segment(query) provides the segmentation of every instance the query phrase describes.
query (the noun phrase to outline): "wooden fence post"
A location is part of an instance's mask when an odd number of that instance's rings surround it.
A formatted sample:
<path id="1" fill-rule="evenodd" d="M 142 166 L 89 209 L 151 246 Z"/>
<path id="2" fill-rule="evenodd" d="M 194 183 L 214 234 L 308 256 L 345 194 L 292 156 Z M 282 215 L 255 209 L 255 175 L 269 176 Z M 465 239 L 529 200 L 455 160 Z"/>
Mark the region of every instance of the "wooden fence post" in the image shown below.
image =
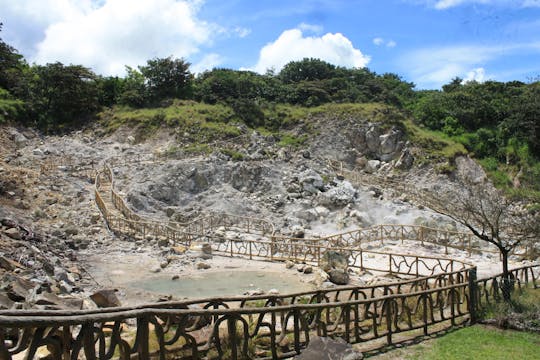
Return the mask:
<path id="1" fill-rule="evenodd" d="M 471 325 L 472 324 L 476 323 L 477 319 L 477 305 L 478 307 L 477 300 L 478 294 L 477 273 L 477 269 L 478 268 L 474 267 L 468 271 L 468 275 L 469 297 L 469 308 Z"/>

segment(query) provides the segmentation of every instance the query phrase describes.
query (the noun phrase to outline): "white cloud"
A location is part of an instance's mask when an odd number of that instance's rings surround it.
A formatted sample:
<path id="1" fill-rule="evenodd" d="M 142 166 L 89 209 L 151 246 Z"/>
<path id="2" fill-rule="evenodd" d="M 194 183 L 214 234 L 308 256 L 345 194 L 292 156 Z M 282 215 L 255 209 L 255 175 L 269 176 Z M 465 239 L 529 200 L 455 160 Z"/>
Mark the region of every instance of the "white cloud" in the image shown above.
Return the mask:
<path id="1" fill-rule="evenodd" d="M 413 0 L 414 3 L 421 3 L 439 10 L 444 10 L 466 4 L 477 4 L 497 6 L 520 7 L 540 7 L 540 0 L 473 0 Z"/>
<path id="2" fill-rule="evenodd" d="M 261 49 L 258 61 L 253 69 L 258 72 L 263 73 L 268 69 L 273 69 L 278 73 L 288 62 L 301 60 L 304 58 L 317 58 L 339 66 L 360 68 L 366 66 L 370 60 L 370 57 L 365 55 L 359 50 L 354 47 L 350 40 L 340 33 L 328 33 L 320 37 L 305 37 L 300 29 L 291 29 L 285 31 L 273 42 L 266 45 Z"/>
<path id="3" fill-rule="evenodd" d="M 203 72 L 206 70 L 210 70 L 218 66 L 223 63 L 223 59 L 219 54 L 211 53 L 213 54 L 208 54 L 203 57 L 200 61 L 195 64 L 193 64 L 190 68 L 193 73 L 198 74 Z"/>
<path id="4" fill-rule="evenodd" d="M 386 39 L 379 37 L 377 37 L 372 40 L 372 41 L 376 46 L 380 46 L 385 45 L 386 47 L 391 48 L 395 47 L 398 44 L 393 40 L 384 40 Z"/>
<path id="5" fill-rule="evenodd" d="M 468 72 L 466 76 L 463 80 L 463 83 L 465 83 L 473 81 L 480 82 L 484 82 L 486 78 L 485 69 L 481 67 L 472 70 Z"/>
<path id="6" fill-rule="evenodd" d="M 513 54 L 536 53 L 540 53 L 540 42 L 533 43 L 502 44 L 491 46 L 476 46 L 472 45 L 441 47 L 439 48 L 426 48 L 415 51 L 404 56 L 399 61 L 404 71 L 409 72 L 419 88 L 432 88 L 439 87 L 456 76 L 464 78 L 470 77 L 480 82 L 480 76 L 486 77 L 484 70 L 485 64 L 504 56 L 509 56 Z"/>
<path id="7" fill-rule="evenodd" d="M 233 31 L 237 36 L 241 38 L 245 38 L 247 36 L 251 33 L 251 29 L 240 27 L 235 27 L 233 30 Z"/>
<path id="8" fill-rule="evenodd" d="M 373 39 L 373 44 L 377 45 L 378 46 L 382 45 L 383 43 L 384 45 L 384 39 L 379 37 L 377 37 Z"/>
<path id="9" fill-rule="evenodd" d="M 299 29 L 306 32 L 310 32 L 315 34 L 319 34 L 323 32 L 323 27 L 319 25 L 308 24 L 306 23 L 300 23 L 302 24 L 298 25 L 298 29 Z"/>
<path id="10" fill-rule="evenodd" d="M 39 21 L 46 30 L 29 59 L 40 64 L 57 61 L 84 65 L 90 67 L 98 73 L 106 75 L 123 74 L 125 65 L 133 66 L 142 65 L 150 58 L 173 56 L 179 58 L 186 58 L 199 52 L 201 47 L 211 44 L 213 39 L 221 33 L 222 29 L 199 19 L 197 15 L 202 4 L 201 0 L 156 0 L 152 1 L 114 0 L 106 0 L 98 2 L 91 0 L 39 0 L 17 1 L 0 0 L 0 6 L 9 7 L 9 12 L 18 16 L 17 20 Z M 238 28 L 233 31 L 237 36 L 245 36 L 249 33 L 247 29 Z"/>

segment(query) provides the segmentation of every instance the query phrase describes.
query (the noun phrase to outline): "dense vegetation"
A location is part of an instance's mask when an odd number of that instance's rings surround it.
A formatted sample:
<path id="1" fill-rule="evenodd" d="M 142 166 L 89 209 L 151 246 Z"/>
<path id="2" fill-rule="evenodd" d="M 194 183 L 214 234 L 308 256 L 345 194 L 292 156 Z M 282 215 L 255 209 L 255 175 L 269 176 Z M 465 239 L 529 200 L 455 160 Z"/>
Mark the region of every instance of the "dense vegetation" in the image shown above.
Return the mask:
<path id="1" fill-rule="evenodd" d="M 318 108 L 326 104 L 359 104 L 378 103 L 390 106 L 410 120 L 404 125 L 412 139 L 450 160 L 457 154 L 467 152 L 479 159 L 499 186 L 512 189 L 517 181 L 540 197 L 540 118 L 540 82 L 464 82 L 458 78 L 443 86 L 442 90 L 415 91 L 413 83 L 405 81 L 395 74 L 377 74 L 367 69 L 350 69 L 339 67 L 317 59 L 305 59 L 289 63 L 278 73 L 269 72 L 263 75 L 252 72 L 227 69 L 212 69 L 196 76 L 189 71 L 190 64 L 182 59 L 156 58 L 137 68 L 126 67 L 126 77 L 103 77 L 80 65 L 65 65 L 58 62 L 44 65 L 29 65 L 17 51 L 0 39 L 0 123 L 8 121 L 37 127 L 46 132 L 56 132 L 80 127 L 96 117 L 96 113 L 107 114 L 117 125 L 124 116 L 118 109 L 128 110 L 129 117 L 144 117 L 147 127 L 155 128 L 165 123 L 170 126 L 190 126 L 190 120 L 180 121 L 182 110 L 200 112 L 200 120 L 193 120 L 191 125 L 202 125 L 201 129 L 219 128 L 234 133 L 234 128 L 228 123 L 243 122 L 248 126 L 278 132 L 294 123 L 294 109 L 304 108 L 300 113 L 309 113 L 305 108 Z M 519 190 L 511 190 L 519 195 Z"/>

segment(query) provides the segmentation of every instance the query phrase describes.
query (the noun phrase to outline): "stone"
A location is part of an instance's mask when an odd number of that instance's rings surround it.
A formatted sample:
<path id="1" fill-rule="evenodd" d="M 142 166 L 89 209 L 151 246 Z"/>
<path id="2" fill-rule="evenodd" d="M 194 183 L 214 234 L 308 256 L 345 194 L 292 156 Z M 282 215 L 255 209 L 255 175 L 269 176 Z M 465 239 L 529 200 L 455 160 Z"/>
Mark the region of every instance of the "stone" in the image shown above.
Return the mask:
<path id="1" fill-rule="evenodd" d="M 130 144 L 134 144 L 135 142 L 135 137 L 131 135 L 129 135 L 126 139 L 126 141 Z"/>
<path id="2" fill-rule="evenodd" d="M 321 205 L 326 206 L 332 208 L 340 208 L 355 201 L 356 194 L 356 190 L 349 181 L 341 181 L 336 184 L 336 186 L 331 188 L 325 192 L 319 194 L 318 200 Z"/>
<path id="3" fill-rule="evenodd" d="M 10 259 L 3 256 L 0 256 L 0 268 L 2 268 L 8 271 L 12 271 L 16 269 L 16 268 L 20 268 L 22 267 L 19 263 L 15 261 Z"/>
<path id="4" fill-rule="evenodd" d="M 294 360 L 363 360 L 363 354 L 354 350 L 351 345 L 340 338 L 333 339 L 328 337 L 313 337 L 310 341 L 306 349 L 302 350 L 301 354 L 296 356 Z"/>
<path id="5" fill-rule="evenodd" d="M 11 300 L 7 294 L 3 292 L 0 292 L 0 310 L 4 310 L 11 309 L 15 303 L 15 302 Z"/>
<path id="6" fill-rule="evenodd" d="M 273 288 L 268 291 L 268 295 L 278 295 L 280 294 L 279 290 L 278 290 L 274 288 Z"/>
<path id="7" fill-rule="evenodd" d="M 315 194 L 324 189 L 324 183 L 322 177 L 318 173 L 313 170 L 307 170 L 299 175 L 299 181 L 302 186 L 303 190 L 309 193 Z"/>
<path id="8" fill-rule="evenodd" d="M 244 295 L 250 296 L 263 295 L 264 293 L 264 291 L 262 289 L 258 288 L 250 290 L 249 290 L 245 292 L 244 291 Z"/>
<path id="9" fill-rule="evenodd" d="M 43 156 L 44 154 L 44 153 L 41 149 L 37 148 L 36 149 L 32 149 L 34 150 L 32 151 L 33 155 L 38 156 Z"/>
<path id="10" fill-rule="evenodd" d="M 68 225 L 64 228 L 64 232 L 66 233 L 66 235 L 74 236 L 72 235 L 77 235 L 79 232 L 78 228 L 74 225 Z"/>
<path id="11" fill-rule="evenodd" d="M 171 279 L 174 280 L 178 280 L 179 279 L 179 275 L 173 275 Z"/>
<path id="12" fill-rule="evenodd" d="M 349 276 L 347 272 L 341 269 L 332 269 L 328 271 L 329 279 L 331 282 L 337 285 L 345 285 L 349 283 Z"/>
<path id="13" fill-rule="evenodd" d="M 365 156 L 361 156 L 361 157 L 356 158 L 355 163 L 357 169 L 363 169 L 366 165 L 368 161 L 368 160 Z"/>
<path id="14" fill-rule="evenodd" d="M 291 236 L 294 238 L 304 238 L 305 234 L 305 230 L 302 226 L 298 225 L 293 225 L 291 228 Z"/>
<path id="15" fill-rule="evenodd" d="M 309 274 L 313 273 L 313 268 L 310 266 L 305 266 L 303 270 L 304 275 L 305 274 Z"/>
<path id="16" fill-rule="evenodd" d="M 294 268 L 295 264 L 292 261 L 288 260 L 285 262 L 285 266 L 287 269 L 291 269 Z"/>
<path id="17" fill-rule="evenodd" d="M 378 170 L 381 165 L 381 161 L 377 160 L 369 160 L 366 165 L 365 164 L 364 171 L 367 173 L 374 173 Z"/>
<path id="18" fill-rule="evenodd" d="M 121 303 L 117 297 L 114 289 L 101 289 L 94 293 L 90 297 L 99 308 L 103 308 L 116 307 L 121 306 Z"/>
<path id="19" fill-rule="evenodd" d="M 402 152 L 400 156 L 395 165 L 396 168 L 402 170 L 407 170 L 411 168 L 414 162 L 414 157 L 411 153 L 409 149 L 405 148 Z"/>
<path id="20" fill-rule="evenodd" d="M 342 269 L 346 270 L 348 267 L 348 260 L 349 254 L 344 253 L 332 250 L 328 250 L 322 255 L 320 262 L 319 267 L 325 271 L 329 271 L 331 269 Z"/>
<path id="21" fill-rule="evenodd" d="M 164 269 L 169 265 L 168 261 L 164 261 L 160 263 L 160 267 L 163 269 Z"/>
<path id="22" fill-rule="evenodd" d="M 180 245 L 178 246 L 172 247 L 171 250 L 176 254 L 180 255 L 185 253 L 187 249 L 187 247 Z"/>
<path id="23" fill-rule="evenodd" d="M 159 247 L 165 247 L 169 246 L 169 242 L 168 239 L 159 239 L 157 243 Z"/>
<path id="24" fill-rule="evenodd" d="M 203 270 L 211 268 L 211 266 L 207 263 L 203 262 L 199 262 L 198 264 L 197 262 L 196 268 L 199 270 Z"/>
<path id="25" fill-rule="evenodd" d="M 4 230 L 4 234 L 13 239 L 18 240 L 22 239 L 22 235 L 20 230 L 17 228 L 13 227 L 6 230 Z"/>

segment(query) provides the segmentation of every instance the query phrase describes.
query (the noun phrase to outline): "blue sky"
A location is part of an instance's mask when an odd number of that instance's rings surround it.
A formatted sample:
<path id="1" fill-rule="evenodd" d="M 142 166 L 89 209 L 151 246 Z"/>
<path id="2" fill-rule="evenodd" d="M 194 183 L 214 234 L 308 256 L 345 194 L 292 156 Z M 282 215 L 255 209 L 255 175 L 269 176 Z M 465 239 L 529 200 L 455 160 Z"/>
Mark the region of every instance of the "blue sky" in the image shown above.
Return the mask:
<path id="1" fill-rule="evenodd" d="M 0 20 L 4 25 L 1 37 L 20 51 L 30 62 L 43 63 L 58 61 L 84 65 L 103 75 L 123 75 L 125 66 L 143 65 L 149 58 L 170 56 L 181 57 L 192 63 L 192 71 L 199 72 L 216 67 L 253 70 L 263 73 L 268 69 L 279 71 L 287 62 L 305 57 L 315 57 L 346 67 L 366 67 L 379 73 L 393 72 L 416 84 L 419 89 L 438 88 L 457 76 L 468 80 L 531 81 L 540 77 L 540 0 L 293 0 L 82 0 L 0 0 Z"/>

